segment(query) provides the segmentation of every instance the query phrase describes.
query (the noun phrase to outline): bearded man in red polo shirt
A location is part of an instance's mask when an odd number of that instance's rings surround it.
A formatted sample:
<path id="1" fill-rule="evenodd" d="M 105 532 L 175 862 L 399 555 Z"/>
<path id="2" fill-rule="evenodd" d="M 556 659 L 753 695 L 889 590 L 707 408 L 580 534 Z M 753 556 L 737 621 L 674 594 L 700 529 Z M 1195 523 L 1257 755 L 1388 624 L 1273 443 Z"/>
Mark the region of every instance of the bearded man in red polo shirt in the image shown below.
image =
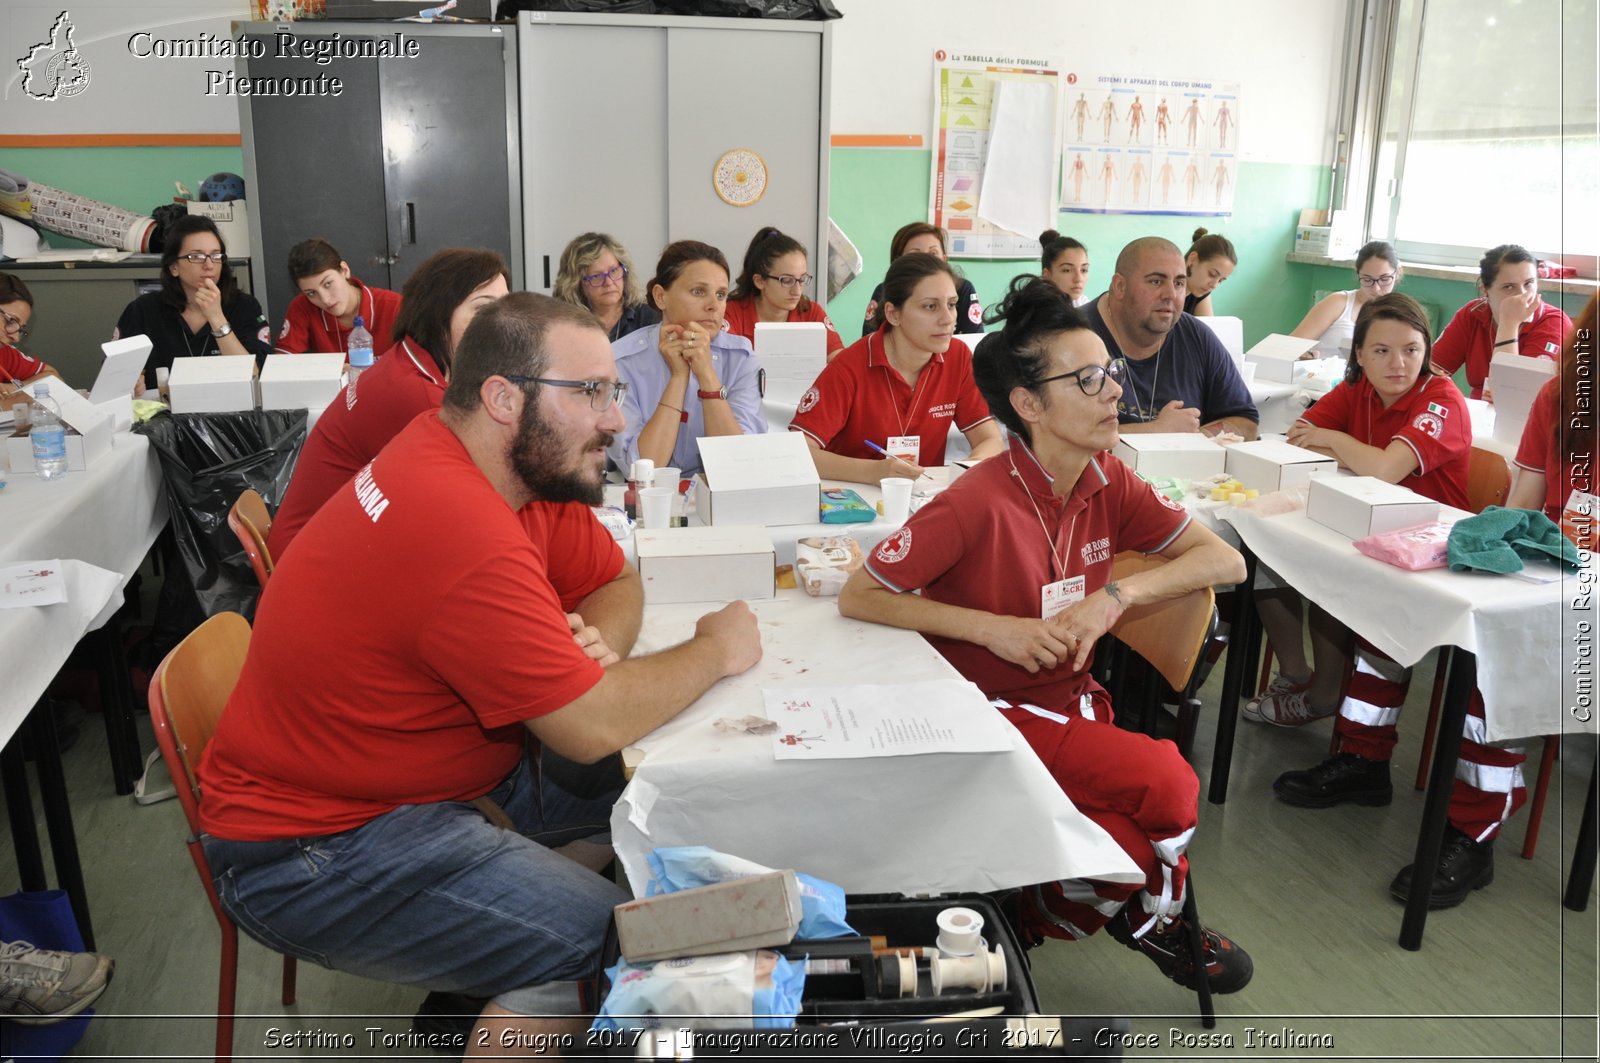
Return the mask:
<path id="1" fill-rule="evenodd" d="M 1191 988 L 1198 982 L 1181 917 L 1189 843 L 1197 821 L 1198 781 L 1173 744 L 1114 727 L 1109 696 L 1088 672 L 1093 646 L 1127 607 L 1245 578 L 1242 557 L 1106 452 L 1118 439 L 1119 366 L 1067 297 L 1042 278 L 1017 278 L 1000 311 L 1005 329 L 979 344 L 973 371 L 983 398 L 1012 435 L 1008 451 L 981 463 L 911 517 L 901 530 L 880 544 L 843 590 L 839 609 L 847 616 L 920 631 L 1023 735 L 1077 807 L 1109 833 L 1147 876 L 1142 886 L 1090 880 L 1054 882 L 1026 891 L 1029 924 L 1039 933 L 1076 940 L 1105 926 L 1114 937 L 1151 958 L 1168 977 Z M 1206 930 L 1206 975 L 1213 993 L 1241 990 L 1253 974 L 1249 956 L 1228 938 Z M 1122 581 L 1110 581 L 1113 556 L 1129 549 L 1162 555 L 1168 564 Z"/>

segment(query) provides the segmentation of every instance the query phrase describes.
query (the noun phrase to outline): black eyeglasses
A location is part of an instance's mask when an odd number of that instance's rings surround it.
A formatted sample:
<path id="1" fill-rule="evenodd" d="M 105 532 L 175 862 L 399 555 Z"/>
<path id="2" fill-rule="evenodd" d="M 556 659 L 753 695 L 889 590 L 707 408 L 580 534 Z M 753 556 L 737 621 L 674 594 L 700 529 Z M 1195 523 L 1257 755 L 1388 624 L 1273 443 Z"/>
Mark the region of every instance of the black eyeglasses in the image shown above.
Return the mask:
<path id="1" fill-rule="evenodd" d="M 1105 366 L 1096 364 L 1087 366 L 1075 371 L 1046 378 L 1038 382 L 1039 387 L 1057 380 L 1069 379 L 1074 381 L 1085 395 L 1092 397 L 1098 395 L 1103 389 L 1107 379 L 1111 379 L 1121 385 L 1125 376 L 1125 368 L 1122 360 L 1116 360 Z"/>
<path id="2" fill-rule="evenodd" d="M 628 275 L 625 267 L 619 264 L 609 269 L 588 274 L 582 275 L 580 279 L 586 285 L 593 288 L 597 288 L 605 285 L 610 282 L 620 281 Z"/>
<path id="3" fill-rule="evenodd" d="M 526 376 L 518 374 L 503 374 L 506 379 L 519 384 L 535 383 L 553 387 L 572 389 L 583 392 L 588 398 L 591 408 L 597 412 L 605 412 L 614 403 L 620 404 L 630 386 L 622 381 L 588 380 L 580 381 Z"/>
<path id="4" fill-rule="evenodd" d="M 188 263 L 199 264 L 208 262 L 220 264 L 226 260 L 226 254 L 220 251 L 210 253 L 192 252 L 177 256 Z"/>
<path id="5" fill-rule="evenodd" d="M 814 278 L 814 274 L 806 273 L 799 276 L 761 274 L 768 279 L 774 281 L 786 289 L 791 289 L 797 285 L 802 286 L 806 285 Z"/>
<path id="6" fill-rule="evenodd" d="M 1394 283 L 1396 279 L 1396 274 L 1391 272 L 1376 276 L 1358 275 L 1360 284 L 1364 287 L 1385 287 Z"/>
<path id="7" fill-rule="evenodd" d="M 0 309 L 0 321 L 7 332 L 15 333 L 19 340 L 27 338 L 30 334 L 30 329 L 24 325 L 21 319 Z"/>

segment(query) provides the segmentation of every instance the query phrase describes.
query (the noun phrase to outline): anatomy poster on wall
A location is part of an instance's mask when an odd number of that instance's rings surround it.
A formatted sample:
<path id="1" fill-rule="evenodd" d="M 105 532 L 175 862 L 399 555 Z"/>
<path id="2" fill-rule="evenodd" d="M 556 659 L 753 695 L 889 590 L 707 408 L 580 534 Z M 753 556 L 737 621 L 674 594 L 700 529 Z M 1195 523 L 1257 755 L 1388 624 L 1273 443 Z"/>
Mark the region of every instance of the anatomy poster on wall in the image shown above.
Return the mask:
<path id="1" fill-rule="evenodd" d="M 1231 214 L 1237 173 L 1237 153 L 1241 127 L 1238 82 L 1067 72 L 1064 88 L 1060 209 L 1064 211 L 1215 215 Z"/>
<path id="2" fill-rule="evenodd" d="M 1053 226 L 1057 208 L 1057 161 L 1060 156 L 1059 89 L 1061 63 L 1056 60 L 941 50 L 934 52 L 934 163 L 931 176 L 929 218 L 948 231 L 950 256 L 972 258 L 1030 258 L 1040 254 L 1037 234 Z"/>

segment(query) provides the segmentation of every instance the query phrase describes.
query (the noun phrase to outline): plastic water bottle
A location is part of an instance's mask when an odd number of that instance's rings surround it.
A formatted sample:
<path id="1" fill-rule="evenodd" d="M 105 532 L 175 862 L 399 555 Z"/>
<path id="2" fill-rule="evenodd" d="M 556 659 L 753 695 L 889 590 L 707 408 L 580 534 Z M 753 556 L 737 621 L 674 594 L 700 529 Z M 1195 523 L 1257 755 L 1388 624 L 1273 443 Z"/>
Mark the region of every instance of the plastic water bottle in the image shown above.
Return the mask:
<path id="1" fill-rule="evenodd" d="M 61 420 L 59 406 L 50 396 L 48 384 L 42 381 L 35 385 L 35 399 L 30 408 L 32 426 L 30 432 L 35 470 L 38 479 L 48 481 L 66 478 L 68 470 L 64 426 Z"/>
<path id="2" fill-rule="evenodd" d="M 347 357 L 350 367 L 348 377 L 350 383 L 354 383 L 361 373 L 373 365 L 374 360 L 373 337 L 366 328 L 362 315 L 357 315 L 354 320 L 354 326 L 349 336 Z"/>

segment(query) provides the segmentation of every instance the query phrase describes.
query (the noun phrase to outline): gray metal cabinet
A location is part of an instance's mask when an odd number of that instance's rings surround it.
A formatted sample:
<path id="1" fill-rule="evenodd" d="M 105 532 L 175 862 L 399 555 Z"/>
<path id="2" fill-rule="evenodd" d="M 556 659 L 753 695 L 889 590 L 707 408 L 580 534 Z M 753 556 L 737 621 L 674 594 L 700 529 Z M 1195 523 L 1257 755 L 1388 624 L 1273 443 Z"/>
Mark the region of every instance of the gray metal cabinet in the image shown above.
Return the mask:
<path id="1" fill-rule="evenodd" d="M 438 250 L 452 246 L 490 247 L 506 257 L 516 286 L 522 277 L 521 202 L 515 27 L 370 23 L 239 24 L 242 34 L 263 38 L 265 56 L 239 60 L 241 77 L 300 78 L 324 73 L 344 83 L 340 96 L 253 95 L 241 97 L 241 130 L 251 210 L 253 263 L 259 292 L 271 320 L 278 323 L 295 292 L 284 268 L 289 248 L 306 237 L 323 236 L 342 252 L 356 275 L 379 287 L 400 290 L 416 265 Z M 394 40 L 398 32 L 416 42 L 415 56 L 336 58 L 322 67 L 303 57 L 282 56 L 276 35 L 289 32 L 299 39 Z"/>
<path id="2" fill-rule="evenodd" d="M 737 274 L 746 247 L 759 227 L 774 224 L 809 247 L 812 273 L 823 273 L 826 260 L 830 30 L 824 22 L 522 12 L 518 23 L 525 238 L 529 288 L 550 291 L 562 250 L 572 237 L 589 229 L 609 232 L 629 247 L 642 283 L 649 279 L 660 250 L 669 240 L 695 238 L 722 248 Z M 734 149 L 755 152 L 766 164 L 766 191 L 750 206 L 733 206 L 718 196 L 712 180 L 719 159 Z"/>

